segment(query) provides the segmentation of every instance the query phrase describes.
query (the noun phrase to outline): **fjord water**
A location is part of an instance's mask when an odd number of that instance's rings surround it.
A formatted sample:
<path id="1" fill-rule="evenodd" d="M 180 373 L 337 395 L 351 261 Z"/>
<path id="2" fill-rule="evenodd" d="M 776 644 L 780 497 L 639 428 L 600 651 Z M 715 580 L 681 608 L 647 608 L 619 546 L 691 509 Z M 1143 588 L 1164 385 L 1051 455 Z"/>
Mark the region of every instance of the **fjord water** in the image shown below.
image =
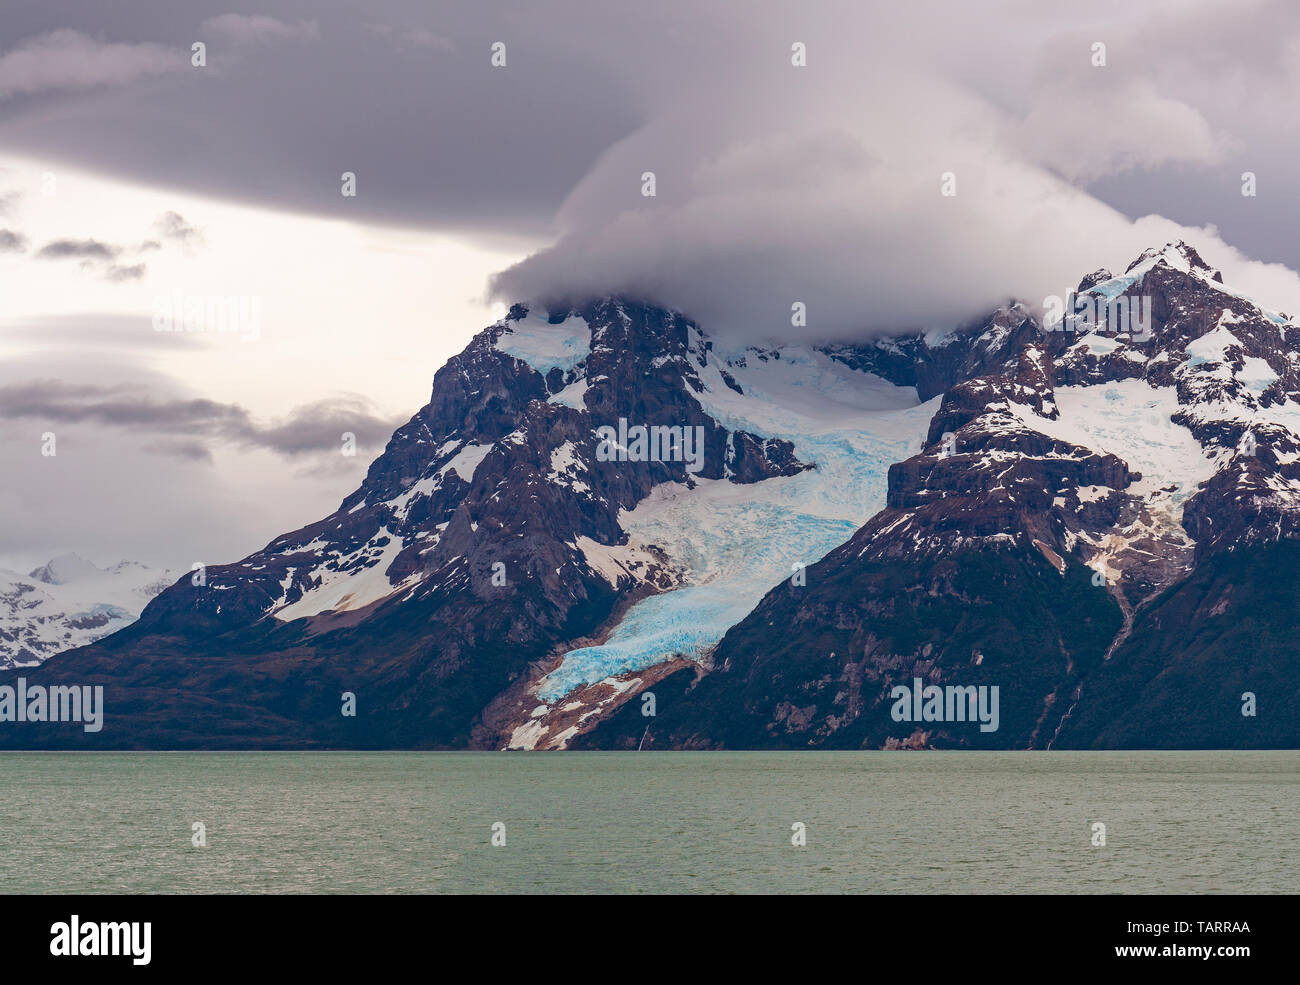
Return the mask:
<path id="1" fill-rule="evenodd" d="M 1045 753 L 923 752 L 391 753 L 0 753 L 0 892 L 252 893 L 625 892 L 806 892 L 1295 893 L 1300 887 L 1294 848 L 1300 829 L 1300 751 Z M 192 823 L 204 823 L 208 847 L 192 847 Z M 790 844 L 795 822 L 806 825 L 806 848 Z M 493 823 L 505 823 L 506 846 L 491 846 Z M 1106 824 L 1106 846 L 1092 846 L 1093 823 Z"/>

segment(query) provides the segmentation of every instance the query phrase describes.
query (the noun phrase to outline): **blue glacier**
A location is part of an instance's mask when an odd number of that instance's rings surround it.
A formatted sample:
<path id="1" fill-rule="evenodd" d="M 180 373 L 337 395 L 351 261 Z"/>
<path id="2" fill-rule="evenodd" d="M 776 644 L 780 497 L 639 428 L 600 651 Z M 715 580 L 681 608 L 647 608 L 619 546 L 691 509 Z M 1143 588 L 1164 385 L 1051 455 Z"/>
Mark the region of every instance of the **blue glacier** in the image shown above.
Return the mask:
<path id="1" fill-rule="evenodd" d="M 633 511 L 621 513 L 619 522 L 635 542 L 660 546 L 687 573 L 683 587 L 634 602 L 602 644 L 574 649 L 538 684 L 538 698 L 551 703 L 582 685 L 648 668 L 676 655 L 699 660 L 776 585 L 792 576 L 795 564 L 810 565 L 841 544 L 885 504 L 888 466 L 918 452 L 935 407 L 919 403 L 914 391 L 844 367 L 813 349 L 794 347 L 765 362 L 748 353 L 745 367 L 727 366 L 746 392 L 743 396 L 725 387 L 713 353 L 700 375 L 707 389 L 697 395 L 706 412 L 727 428 L 791 441 L 800 460 L 818 466 L 813 470 L 750 484 L 704 479 L 692 491 L 677 482 L 661 485 Z"/>

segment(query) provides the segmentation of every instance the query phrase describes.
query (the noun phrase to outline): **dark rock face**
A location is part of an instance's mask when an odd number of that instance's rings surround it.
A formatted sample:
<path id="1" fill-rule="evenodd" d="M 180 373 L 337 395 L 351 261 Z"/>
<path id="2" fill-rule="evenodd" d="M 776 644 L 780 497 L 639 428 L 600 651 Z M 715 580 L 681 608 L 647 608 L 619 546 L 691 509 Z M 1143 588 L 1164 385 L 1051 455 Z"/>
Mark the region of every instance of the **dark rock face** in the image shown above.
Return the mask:
<path id="1" fill-rule="evenodd" d="M 1297 647 L 1295 599 L 1299 590 L 1300 542 L 1286 539 L 1208 555 L 1187 579 L 1169 589 L 1139 613 L 1130 637 L 1087 682 L 1083 699 L 1062 728 L 1053 748 L 1157 748 L 1200 749 L 1241 748 L 1295 748 L 1300 741 L 1300 651 Z"/>
<path id="2" fill-rule="evenodd" d="M 915 387 L 921 400 L 926 401 L 965 381 L 1005 371 L 1018 365 L 1022 348 L 1033 340 L 1040 339 L 1040 330 L 1027 309 L 1017 303 L 996 311 L 986 318 L 972 322 L 940 337 L 931 339 L 915 333 L 864 345 L 837 345 L 824 348 L 827 354 L 853 368 L 877 375 L 898 385 Z"/>
<path id="3" fill-rule="evenodd" d="M 1099 269 L 1081 279 L 1077 289 L 1078 292 L 1084 292 L 1089 290 L 1098 284 L 1111 280 L 1113 276 L 1109 270 L 1105 268 L 1099 268 Z"/>

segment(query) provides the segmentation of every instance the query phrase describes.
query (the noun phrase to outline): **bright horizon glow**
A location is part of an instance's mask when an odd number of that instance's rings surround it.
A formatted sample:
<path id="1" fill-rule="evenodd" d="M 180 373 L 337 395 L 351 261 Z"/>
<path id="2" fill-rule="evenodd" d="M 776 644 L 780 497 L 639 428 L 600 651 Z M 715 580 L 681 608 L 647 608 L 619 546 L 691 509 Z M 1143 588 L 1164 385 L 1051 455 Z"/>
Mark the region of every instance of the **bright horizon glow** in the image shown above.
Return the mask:
<path id="1" fill-rule="evenodd" d="M 456 235 L 385 227 L 346 219 L 349 200 L 341 197 L 338 219 L 278 211 L 136 184 L 35 159 L 0 154 L 0 193 L 20 192 L 0 225 L 26 237 L 26 252 L 0 254 L 0 386 L 46 379 L 101 385 L 145 384 L 166 395 L 242 405 L 259 422 L 277 421 L 296 407 L 346 393 L 369 399 L 377 416 L 405 419 L 427 403 L 435 371 L 506 310 L 484 296 L 488 275 L 524 256 L 526 248 L 487 247 Z M 59 426 L 59 458 L 42 461 L 33 442 L 47 427 L 34 417 L 8 421 L 0 448 L 16 465 L 0 497 L 9 535 L 0 547 L 0 566 L 24 572 L 63 552 L 75 552 L 104 567 L 125 558 L 183 570 L 199 558 L 214 563 L 235 560 L 282 532 L 330 513 L 358 483 L 380 447 L 359 447 L 355 459 L 285 458 L 265 450 L 208 443 L 213 462 L 189 461 L 148 451 L 149 435 L 89 423 Z M 254 341 L 227 332 L 172 335 L 153 331 L 155 298 L 182 294 L 259 297 L 262 329 Z M 35 255 L 47 242 L 92 240 L 122 248 L 117 264 L 148 266 L 142 279 L 112 282 L 77 259 L 38 259 Z M 203 232 L 203 243 L 191 248 L 163 240 L 154 224 L 170 210 Z M 42 175 L 55 174 L 55 195 L 42 195 Z M 78 333 L 61 336 L 60 319 L 77 319 Z M 162 248 L 138 252 L 147 240 L 160 240 Z"/>
<path id="2" fill-rule="evenodd" d="M 10 358 L 42 349 L 30 340 L 15 341 L 3 329 L 50 316 L 113 314 L 141 317 L 141 330 L 151 334 L 155 298 L 160 295 L 238 295 L 261 298 L 261 334 L 255 342 L 220 334 L 202 336 L 203 346 L 158 346 L 150 350 L 149 365 L 213 399 L 244 404 L 257 416 L 283 414 L 295 406 L 338 392 L 357 392 L 371 399 L 383 413 L 413 412 L 426 402 L 434 372 L 475 333 L 505 313 L 483 295 L 488 276 L 528 252 L 488 249 L 452 235 L 375 226 L 345 218 L 349 200 L 340 196 L 340 219 L 282 212 L 138 185 L 45 162 L 0 156 L 0 190 L 23 193 L 11 215 L 0 223 L 28 237 L 28 252 L 0 254 L 0 279 L 4 284 L 4 306 L 0 318 L 0 356 Z M 44 244 L 57 239 L 88 240 L 127 247 L 119 263 L 148 265 L 143 279 L 115 283 L 79 266 L 75 259 L 37 260 L 34 255 Z M 187 252 L 165 241 L 162 249 L 135 254 L 142 241 L 160 239 L 153 224 L 171 210 L 202 231 L 205 243 Z M 55 174 L 56 194 L 42 195 L 42 174 Z"/>

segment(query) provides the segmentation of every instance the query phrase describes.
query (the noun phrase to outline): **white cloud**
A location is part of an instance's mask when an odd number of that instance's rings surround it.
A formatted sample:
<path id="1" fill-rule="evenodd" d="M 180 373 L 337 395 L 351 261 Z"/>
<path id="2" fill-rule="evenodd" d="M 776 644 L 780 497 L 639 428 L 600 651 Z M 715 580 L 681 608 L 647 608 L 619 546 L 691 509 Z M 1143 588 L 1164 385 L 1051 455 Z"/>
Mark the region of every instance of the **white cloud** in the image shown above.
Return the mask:
<path id="1" fill-rule="evenodd" d="M 71 90 L 123 85 L 144 77 L 177 70 L 188 64 L 187 53 L 160 45 L 148 43 L 129 44 L 100 41 L 74 30 L 60 29 L 31 38 L 0 56 L 0 100 L 18 94 L 30 94 L 53 90 Z"/>
<path id="2" fill-rule="evenodd" d="M 1149 80 L 1136 80 L 1122 88 L 1097 88 L 1059 87 L 1043 94 L 1031 112 L 1010 131 L 1030 159 L 1038 160 L 1070 179 L 1085 181 L 1134 169 L 1152 169 L 1178 163 L 1216 164 L 1223 159 L 1231 141 L 1223 134 L 1215 132 L 1200 111 L 1183 101 L 1161 94 Z"/>
<path id="3" fill-rule="evenodd" d="M 319 23 L 315 20 L 288 23 L 269 16 L 228 13 L 205 20 L 200 27 L 203 32 L 241 42 L 314 39 L 320 36 Z"/>
<path id="4" fill-rule="evenodd" d="M 745 339 L 790 337 L 790 304 L 806 302 L 810 337 L 831 338 L 954 324 L 1012 296 L 1031 302 L 1072 289 L 1082 275 L 1104 265 L 1122 268 L 1145 248 L 1184 238 L 1242 287 L 1258 282 L 1261 301 L 1291 311 L 1300 303 L 1300 277 L 1286 268 L 1250 262 L 1211 228 L 1123 215 L 1078 184 L 1105 175 L 1175 166 L 1224 167 L 1224 182 L 1235 192 L 1238 170 L 1226 165 L 1237 139 L 1200 111 L 1204 86 L 1178 86 L 1182 61 L 1149 44 L 1152 13 L 1109 31 L 1111 64 L 1094 70 L 1088 61 L 1090 33 L 1053 34 L 1053 27 L 1008 20 L 1008 11 L 952 9 L 949 21 L 935 21 L 935 11 L 908 7 L 875 17 L 871 58 L 850 58 L 825 23 L 784 26 L 770 17 L 741 44 L 719 50 L 717 60 L 684 65 L 652 122 L 607 150 L 572 192 L 557 217 L 557 242 L 497 276 L 493 289 L 498 300 L 571 301 L 606 292 L 628 293 L 675 305 L 713 329 Z M 969 50 L 973 17 L 988 38 L 1021 33 L 1012 44 L 979 47 L 984 63 L 952 68 L 949 55 L 958 41 Z M 808 41 L 808 67 L 791 68 L 783 34 Z M 656 174 L 657 197 L 642 198 L 639 178 L 645 170 Z M 956 174 L 957 196 L 941 196 L 941 174 Z"/>

